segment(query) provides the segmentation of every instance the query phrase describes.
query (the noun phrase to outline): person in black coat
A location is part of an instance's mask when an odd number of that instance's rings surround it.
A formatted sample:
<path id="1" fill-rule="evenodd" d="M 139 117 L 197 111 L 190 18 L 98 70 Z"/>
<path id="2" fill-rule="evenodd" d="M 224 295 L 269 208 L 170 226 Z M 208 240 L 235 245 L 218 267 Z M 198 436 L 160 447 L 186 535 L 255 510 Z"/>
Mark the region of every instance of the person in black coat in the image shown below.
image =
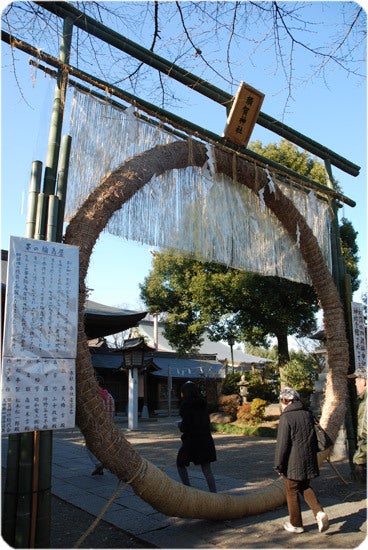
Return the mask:
<path id="1" fill-rule="evenodd" d="M 315 432 L 313 413 L 304 406 L 297 391 L 289 387 L 285 387 L 280 394 L 280 400 L 282 412 L 278 426 L 275 456 L 275 468 L 278 474 L 285 477 L 286 495 L 290 521 L 284 523 L 284 528 L 288 531 L 294 533 L 300 533 L 304 531 L 303 527 L 299 495 L 301 494 L 315 516 L 320 533 L 326 531 L 329 526 L 328 518 L 310 484 L 310 480 L 318 476 L 319 472 L 317 456 L 318 450 L 317 438 Z"/>
<path id="2" fill-rule="evenodd" d="M 183 484 L 190 486 L 187 468 L 192 461 L 196 465 L 201 465 L 201 468 L 211 492 L 216 492 L 216 483 L 212 472 L 210 463 L 216 461 L 216 451 L 210 428 L 210 420 L 206 400 L 201 397 L 198 387 L 192 382 L 188 381 L 181 387 L 181 394 L 182 400 L 179 412 L 182 419 L 178 425 L 181 432 L 182 445 L 178 452 L 176 464 L 179 475 Z"/>

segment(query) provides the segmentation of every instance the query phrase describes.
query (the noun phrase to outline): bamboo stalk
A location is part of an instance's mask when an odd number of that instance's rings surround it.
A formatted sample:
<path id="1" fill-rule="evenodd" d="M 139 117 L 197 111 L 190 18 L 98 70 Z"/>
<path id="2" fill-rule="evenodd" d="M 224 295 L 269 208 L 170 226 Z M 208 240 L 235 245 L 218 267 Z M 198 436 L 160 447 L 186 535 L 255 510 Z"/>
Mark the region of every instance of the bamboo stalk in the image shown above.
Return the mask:
<path id="1" fill-rule="evenodd" d="M 130 40 L 87 15 L 66 2 L 46 2 L 40 1 L 36 3 L 45 9 L 63 18 L 69 17 L 73 19 L 73 24 L 79 28 L 143 62 L 222 105 L 229 106 L 233 100 L 233 96 L 199 77 Z M 304 148 L 323 159 L 330 159 L 335 166 L 355 176 L 359 174 L 359 167 L 336 153 L 264 113 L 260 112 L 257 120 L 258 124 Z"/>
<path id="2" fill-rule="evenodd" d="M 68 175 L 70 156 L 72 138 L 68 135 L 64 135 L 62 139 L 60 155 L 58 175 L 57 188 L 56 193 L 59 200 L 58 217 L 56 236 L 56 240 L 60 243 L 62 239 L 64 215 L 66 199 Z"/>
<path id="3" fill-rule="evenodd" d="M 48 198 L 48 210 L 47 221 L 46 240 L 55 242 L 56 238 L 58 222 L 58 217 L 59 201 L 58 197 L 54 195 L 50 195 Z"/>
<path id="4" fill-rule="evenodd" d="M 18 483 L 13 485 L 17 494 L 6 499 L 4 506 L 10 505 L 6 532 L 9 537 L 8 543 L 16 548 L 39 547 L 47 549 L 50 545 L 51 505 L 52 431 L 41 432 L 34 431 L 15 435 L 13 446 L 9 435 L 10 450 L 8 457 L 6 486 L 15 481 L 15 471 L 17 475 Z M 60 69 L 55 89 L 53 109 L 51 120 L 44 183 L 44 192 L 40 192 L 40 167 L 37 160 L 33 162 L 30 189 L 29 224 L 26 230 L 28 237 L 43 240 L 47 237 L 55 239 L 56 234 L 59 197 L 54 196 L 59 151 L 59 147 L 67 84 L 67 74 Z M 63 37 L 59 56 L 61 64 L 68 63 L 69 59 L 72 30 L 72 23 L 68 17 L 64 22 Z M 18 453 L 10 452 L 17 442 Z M 48 219 L 48 208 L 51 214 Z"/>
<path id="5" fill-rule="evenodd" d="M 33 238 L 35 230 L 37 209 L 38 195 L 40 191 L 41 187 L 42 169 L 42 161 L 33 161 L 32 164 L 31 176 L 29 188 L 28 199 L 27 213 L 26 224 L 26 237 Z"/>
<path id="6" fill-rule="evenodd" d="M 43 191 L 46 195 L 53 195 L 55 192 L 56 176 L 59 154 L 64 110 L 68 76 L 67 72 L 60 68 L 69 62 L 72 31 L 72 26 L 70 18 L 65 18 L 64 24 L 62 40 L 59 57 L 60 66 L 55 87 L 53 106 L 50 124 L 50 129 L 49 133 L 47 154 L 45 168 Z"/>
<path id="7" fill-rule="evenodd" d="M 47 213 L 47 209 L 48 197 L 43 193 L 39 193 L 37 199 L 37 210 L 35 226 L 34 238 L 38 240 L 44 240 L 46 235 Z"/>
<path id="8" fill-rule="evenodd" d="M 31 524 L 31 511 L 32 489 L 33 444 L 33 432 L 29 432 L 20 434 L 20 448 L 18 474 L 18 498 L 16 514 L 16 524 L 14 544 L 15 548 L 27 548 L 29 545 L 29 539 Z"/>
<path id="9" fill-rule="evenodd" d="M 330 195 L 352 207 L 356 206 L 356 202 L 333 189 L 330 189 L 271 160 L 263 157 L 252 151 L 234 143 L 216 134 L 178 116 L 157 107 L 150 103 L 116 87 L 102 80 L 92 76 L 70 65 L 64 68 L 68 70 L 69 74 L 81 79 L 98 88 L 103 89 L 107 93 L 112 94 L 135 105 L 139 108 L 156 117 L 193 136 L 196 136 L 222 148 L 229 151 L 234 151 L 241 156 L 251 157 L 260 163 L 265 164 L 272 168 L 280 174 L 303 183 L 310 189 L 321 190 L 322 193 Z M 57 67 L 61 66 L 60 62 L 54 57 L 38 50 L 34 47 L 2 31 L 2 39 L 12 45 L 46 62 L 52 66 Z M 356 176 L 359 174 L 360 167 L 344 159 L 350 164 L 356 168 L 351 171 L 340 166 L 340 168 L 351 175 Z M 30 60 L 30 63 L 50 74 L 51 71 Z M 322 154 L 316 152 L 315 154 L 321 158 L 324 158 Z M 73 83 L 74 86 L 84 88 L 79 84 Z M 87 93 L 92 92 L 86 88 Z M 107 100 L 105 95 L 102 99 Z M 307 146 L 303 147 L 308 150 Z"/>
<path id="10" fill-rule="evenodd" d="M 16 514 L 18 502 L 18 481 L 18 468 L 20 448 L 20 434 L 10 434 L 8 437 L 8 444 L 7 459 L 5 483 L 4 491 L 2 517 L 2 534 L 4 539 L 9 545 L 13 547 L 15 543 L 16 521 Z"/>
<path id="11" fill-rule="evenodd" d="M 40 472 L 38 482 L 37 522 L 36 525 L 36 544 L 38 548 L 50 548 L 51 512 L 51 495 L 52 458 L 53 436 L 53 432 L 50 430 L 40 431 L 39 464 Z"/>
<path id="12" fill-rule="evenodd" d="M 39 459 L 40 431 L 33 431 L 33 446 L 32 483 L 32 493 L 31 516 L 31 523 L 30 530 L 29 547 L 34 549 L 35 545 L 36 530 L 37 512 L 37 503 L 38 489 L 39 467 Z"/>
<path id="13" fill-rule="evenodd" d="M 140 98 L 74 67 L 69 64 L 68 69 L 69 73 L 93 86 L 132 104 L 149 114 L 189 135 L 197 137 L 225 150 L 235 152 L 240 156 L 253 159 L 262 166 L 266 165 L 271 168 L 283 178 L 291 178 L 293 186 L 311 189 L 323 195 L 332 197 L 352 207 L 356 206 L 355 202 L 341 193 L 294 171 L 270 159 L 265 158 L 251 150 L 236 144 L 215 133 L 154 105 Z M 70 85 L 111 104 L 125 111 L 127 107 L 95 91 L 91 90 L 77 82 L 69 79 Z M 31 60 L 30 64 L 56 78 L 57 73 Z M 52 66 L 58 66 L 57 59 L 43 53 L 41 58 Z M 187 139 L 187 135 L 180 134 L 168 126 L 162 126 L 167 131 L 183 139 Z M 139 117 L 151 124 L 158 125 L 156 121 L 140 115 Z M 24 42 L 21 49 L 30 53 L 34 51 L 28 48 Z"/>

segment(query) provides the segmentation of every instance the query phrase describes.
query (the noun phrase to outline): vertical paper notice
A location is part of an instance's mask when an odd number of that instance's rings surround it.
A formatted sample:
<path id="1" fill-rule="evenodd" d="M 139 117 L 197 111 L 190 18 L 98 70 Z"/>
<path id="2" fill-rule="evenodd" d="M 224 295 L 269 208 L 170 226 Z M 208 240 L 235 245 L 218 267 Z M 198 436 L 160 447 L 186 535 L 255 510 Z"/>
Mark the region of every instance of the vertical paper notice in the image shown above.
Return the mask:
<path id="1" fill-rule="evenodd" d="M 2 425 L 3 433 L 12 433 L 37 430 L 43 430 L 73 427 L 75 420 L 75 364 L 77 340 L 78 312 L 78 248 L 64 244 L 17 237 L 11 237 L 9 250 L 3 357 L 2 390 Z"/>
<path id="2" fill-rule="evenodd" d="M 366 336 L 365 330 L 364 311 L 364 307 L 362 303 L 352 302 L 352 315 L 353 335 L 354 347 L 355 365 L 355 369 L 360 368 L 367 368 L 367 359 Z"/>

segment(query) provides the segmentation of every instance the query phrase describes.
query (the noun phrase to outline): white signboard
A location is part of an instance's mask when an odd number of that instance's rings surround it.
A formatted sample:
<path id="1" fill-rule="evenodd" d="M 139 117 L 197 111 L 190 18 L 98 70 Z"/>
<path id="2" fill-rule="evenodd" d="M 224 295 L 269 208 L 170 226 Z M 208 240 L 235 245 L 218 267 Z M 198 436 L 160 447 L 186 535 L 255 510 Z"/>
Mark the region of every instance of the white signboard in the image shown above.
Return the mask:
<path id="1" fill-rule="evenodd" d="M 354 346 L 355 368 L 367 368 L 367 356 L 366 339 L 364 317 L 364 307 L 362 303 L 356 303 L 352 302 L 352 314 L 353 334 Z"/>
<path id="2" fill-rule="evenodd" d="M 17 237 L 11 237 L 9 250 L 4 337 L 2 382 L 2 433 L 12 433 L 73 427 L 75 423 L 75 364 L 77 341 L 78 311 L 78 248 L 64 244 Z"/>

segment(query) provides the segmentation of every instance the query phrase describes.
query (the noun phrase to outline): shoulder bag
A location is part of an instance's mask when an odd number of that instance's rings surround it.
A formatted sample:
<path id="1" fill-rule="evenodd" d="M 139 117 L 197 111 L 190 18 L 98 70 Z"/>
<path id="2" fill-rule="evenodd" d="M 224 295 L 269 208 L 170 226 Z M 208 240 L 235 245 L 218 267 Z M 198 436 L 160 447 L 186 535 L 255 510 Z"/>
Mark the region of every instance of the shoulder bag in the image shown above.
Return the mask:
<path id="1" fill-rule="evenodd" d="M 320 425 L 317 419 L 314 416 L 314 425 L 318 443 L 318 451 L 324 451 L 328 449 L 333 446 L 333 442 L 330 437 L 327 433 Z"/>

